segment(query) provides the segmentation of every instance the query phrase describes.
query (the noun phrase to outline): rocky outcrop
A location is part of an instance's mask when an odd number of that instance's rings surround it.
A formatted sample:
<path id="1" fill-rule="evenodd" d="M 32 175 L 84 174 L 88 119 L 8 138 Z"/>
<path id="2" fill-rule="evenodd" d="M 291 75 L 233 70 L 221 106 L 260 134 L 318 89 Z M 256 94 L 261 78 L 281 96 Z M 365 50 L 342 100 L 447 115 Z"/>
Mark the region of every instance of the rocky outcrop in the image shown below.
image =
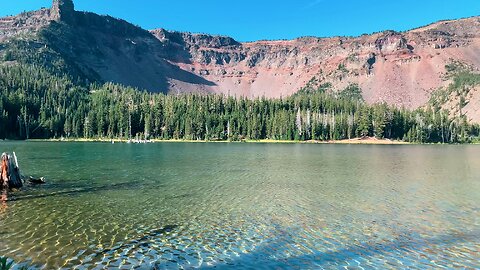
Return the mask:
<path id="1" fill-rule="evenodd" d="M 37 11 L 25 12 L 15 16 L 0 18 L 0 42 L 19 36 L 33 35 L 39 32 L 42 28 L 47 27 L 50 23 L 52 21 L 72 23 L 76 20 L 76 14 L 74 10 L 74 5 L 72 0 L 53 0 L 52 8 L 48 9 L 44 8 Z"/>
<path id="2" fill-rule="evenodd" d="M 375 43 L 376 49 L 382 53 L 388 54 L 391 53 L 395 53 L 395 52 L 404 50 L 405 51 L 409 50 L 407 43 L 407 41 L 403 35 L 399 33 L 392 31 L 388 31 L 386 32 L 376 39 Z"/>
<path id="3" fill-rule="evenodd" d="M 68 23 L 72 23 L 75 19 L 75 15 L 74 4 L 72 0 L 53 0 L 53 2 L 51 10 L 51 19 L 54 20 L 59 21 L 63 21 Z"/>
<path id="4" fill-rule="evenodd" d="M 41 10 L 29 12 L 25 12 L 15 16 L 0 18 L 0 42 L 4 42 L 8 39 L 23 35 L 29 35 L 35 33 L 42 28 L 48 25 L 50 21 L 50 9 L 41 9 Z"/>

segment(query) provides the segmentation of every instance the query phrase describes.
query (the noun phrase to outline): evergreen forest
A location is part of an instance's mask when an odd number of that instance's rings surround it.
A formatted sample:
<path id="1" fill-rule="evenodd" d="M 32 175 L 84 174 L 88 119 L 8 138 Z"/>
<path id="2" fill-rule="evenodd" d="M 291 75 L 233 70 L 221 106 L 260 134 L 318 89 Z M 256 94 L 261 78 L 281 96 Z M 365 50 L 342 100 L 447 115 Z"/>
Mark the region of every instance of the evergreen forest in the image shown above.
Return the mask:
<path id="1" fill-rule="evenodd" d="M 154 139 L 204 140 L 208 141 L 225 140 L 233 141 L 270 139 L 303 141 L 314 140 L 326 141 L 363 137 L 372 137 L 423 143 L 467 143 L 477 140 L 480 130 L 479 125 L 469 123 L 464 115 L 452 116 L 437 102 L 416 110 L 397 108 L 383 104 L 368 105 L 362 98 L 361 89 L 356 85 L 351 85 L 341 91 L 332 91 L 331 85 L 323 84 L 315 87 L 310 84 L 293 96 L 277 99 L 232 97 L 210 94 L 194 94 L 168 95 L 150 93 L 112 83 L 99 84 L 78 82 L 65 75 L 54 74 L 39 66 L 20 64 L 0 66 L 0 139 L 92 138 L 107 139 L 127 139 L 131 138 Z M 454 78 L 451 88 L 465 89 L 480 82 L 479 75 L 463 73 Z"/>

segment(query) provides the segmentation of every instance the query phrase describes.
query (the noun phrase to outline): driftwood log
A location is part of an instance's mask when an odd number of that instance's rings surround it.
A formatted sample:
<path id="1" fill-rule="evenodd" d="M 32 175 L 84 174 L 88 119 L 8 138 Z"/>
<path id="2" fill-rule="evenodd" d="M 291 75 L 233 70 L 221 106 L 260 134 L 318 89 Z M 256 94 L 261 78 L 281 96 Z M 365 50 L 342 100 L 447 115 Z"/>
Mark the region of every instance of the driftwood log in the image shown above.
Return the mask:
<path id="1" fill-rule="evenodd" d="M 45 178 L 44 177 L 36 178 L 35 178 L 31 176 L 28 178 L 28 182 L 34 185 L 37 185 L 46 184 Z"/>
<path id="2" fill-rule="evenodd" d="M 6 153 L 1 154 L 0 181 L 0 190 L 5 190 L 22 188 L 23 184 L 17 159 L 14 152 L 12 156 Z"/>

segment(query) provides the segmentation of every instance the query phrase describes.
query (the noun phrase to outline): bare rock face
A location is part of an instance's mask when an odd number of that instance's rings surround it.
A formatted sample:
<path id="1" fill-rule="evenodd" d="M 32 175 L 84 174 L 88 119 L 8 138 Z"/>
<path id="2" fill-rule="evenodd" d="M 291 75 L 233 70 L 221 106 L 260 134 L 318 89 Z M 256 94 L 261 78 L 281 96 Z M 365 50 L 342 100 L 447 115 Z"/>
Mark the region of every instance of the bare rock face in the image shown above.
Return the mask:
<path id="1" fill-rule="evenodd" d="M 406 39 L 405 38 L 402 34 L 391 31 L 392 32 L 388 31 L 383 35 L 376 40 L 375 43 L 377 50 L 378 50 L 383 53 L 393 53 L 400 50 L 408 50 L 407 43 Z"/>
<path id="2" fill-rule="evenodd" d="M 473 18 L 439 22 L 407 32 L 388 31 L 357 37 L 316 38 L 310 37 L 284 41 L 264 41 L 241 43 L 235 41 L 219 42 L 217 40 L 230 40 L 225 38 L 157 30 L 150 32 L 170 48 L 182 48 L 184 59 L 170 59 L 180 69 L 191 72 L 213 83 L 212 85 L 194 85 L 179 81 L 173 81 L 169 90 L 176 92 L 193 92 L 198 91 L 228 94 L 238 96 L 276 98 L 293 94 L 304 86 L 314 78 L 320 83 L 332 83 L 335 89 L 340 90 L 353 83 L 360 85 L 366 102 L 381 102 L 411 108 L 416 108 L 425 104 L 435 89 L 446 86 L 449 82 L 444 79 L 445 67 L 453 58 L 475 67 L 480 67 L 480 18 Z"/>
<path id="3" fill-rule="evenodd" d="M 74 6 L 73 0 L 53 0 L 53 2 L 51 10 L 51 19 L 54 20 L 59 21 L 63 21 L 69 23 L 73 22 L 74 20 L 75 15 Z"/>

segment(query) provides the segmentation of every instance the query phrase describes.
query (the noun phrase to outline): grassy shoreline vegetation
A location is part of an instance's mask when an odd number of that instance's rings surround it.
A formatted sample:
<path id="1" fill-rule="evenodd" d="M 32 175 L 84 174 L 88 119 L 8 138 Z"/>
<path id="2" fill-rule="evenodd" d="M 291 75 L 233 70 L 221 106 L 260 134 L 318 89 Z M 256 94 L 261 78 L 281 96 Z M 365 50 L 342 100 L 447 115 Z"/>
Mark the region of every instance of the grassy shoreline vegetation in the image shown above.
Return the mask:
<path id="1" fill-rule="evenodd" d="M 165 141 L 201 141 L 326 142 L 363 143 L 354 138 L 376 138 L 369 143 L 379 143 L 383 140 L 416 143 L 469 143 L 478 141 L 480 125 L 468 123 L 465 115 L 451 116 L 440 104 L 431 104 L 416 110 L 397 108 L 384 104 L 369 105 L 363 101 L 360 88 L 356 85 L 351 85 L 339 92 L 333 91 L 330 84 L 317 85 L 314 80 L 296 94 L 283 99 L 250 99 L 211 95 L 190 94 L 176 95 L 153 94 L 116 84 L 86 84 L 35 65 L 16 64 L 0 66 L 0 139 L 40 139 L 95 140 L 130 139 Z M 452 74 L 454 86 L 469 87 L 479 82 L 470 78 L 480 76 L 472 73 L 464 84 L 465 71 L 458 75 Z"/>

